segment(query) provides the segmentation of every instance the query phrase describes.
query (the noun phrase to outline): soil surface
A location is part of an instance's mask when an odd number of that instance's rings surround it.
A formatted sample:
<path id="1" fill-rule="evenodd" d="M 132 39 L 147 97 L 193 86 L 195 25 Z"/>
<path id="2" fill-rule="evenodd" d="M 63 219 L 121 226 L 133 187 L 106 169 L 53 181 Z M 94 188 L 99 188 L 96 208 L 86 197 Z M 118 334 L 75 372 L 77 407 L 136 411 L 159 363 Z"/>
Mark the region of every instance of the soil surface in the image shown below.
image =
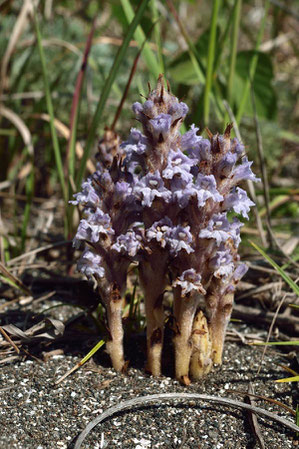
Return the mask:
<path id="1" fill-rule="evenodd" d="M 261 348 L 234 342 L 226 342 L 223 365 L 200 382 L 194 383 L 187 387 L 182 386 L 175 380 L 169 377 L 154 378 L 145 374 L 143 369 L 129 368 L 127 375 L 116 373 L 111 368 L 102 366 L 100 360 L 91 361 L 56 386 L 55 381 L 77 363 L 81 358 L 73 355 L 55 355 L 42 363 L 29 359 L 0 366 L 0 447 L 10 449 L 37 449 L 56 448 L 65 449 L 73 447 L 75 439 L 88 423 L 108 408 L 125 400 L 151 394 L 170 392 L 194 392 L 226 397 L 244 401 L 243 397 L 227 390 L 248 391 L 248 381 L 252 381 L 255 392 L 282 402 L 293 409 L 296 393 L 294 384 L 274 383 L 275 379 L 287 377 L 287 373 L 279 364 L 289 364 L 284 356 L 269 348 L 261 372 L 257 374 L 261 356 Z M 122 412 L 100 424 L 89 434 L 82 447 L 87 448 L 116 448 L 145 449 L 149 448 L 198 449 L 247 449 L 259 447 L 254 435 L 247 412 L 203 402 L 170 401 L 157 405 L 147 405 Z M 258 416 L 258 421 L 266 449 L 289 449 L 297 447 L 296 434 L 277 423 Z M 294 416 L 277 405 L 258 400 L 255 405 L 274 412 L 294 422 Z"/>

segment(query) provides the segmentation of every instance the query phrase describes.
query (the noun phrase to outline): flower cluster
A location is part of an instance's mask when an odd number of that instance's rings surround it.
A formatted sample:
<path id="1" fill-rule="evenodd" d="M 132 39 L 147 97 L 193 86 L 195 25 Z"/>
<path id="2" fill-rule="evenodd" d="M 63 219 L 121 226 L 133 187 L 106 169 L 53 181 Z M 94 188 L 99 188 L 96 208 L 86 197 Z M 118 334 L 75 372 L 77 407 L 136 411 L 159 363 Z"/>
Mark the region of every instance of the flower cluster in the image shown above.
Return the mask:
<path id="1" fill-rule="evenodd" d="M 133 110 L 144 131 L 132 128 L 128 140 L 122 143 L 113 154 L 106 151 L 99 159 L 97 170 L 82 186 L 82 191 L 76 195 L 73 204 L 84 205 L 84 216 L 79 225 L 74 241 L 74 246 L 79 247 L 83 240 L 85 248 L 77 265 L 81 272 L 96 279 L 106 308 L 110 339 L 107 346 L 114 367 L 119 370 L 124 367 L 122 317 L 122 296 L 124 292 L 129 265 L 134 262 L 139 266 L 140 284 L 144 292 L 147 327 L 148 370 L 155 375 L 160 375 L 164 327 L 163 293 L 168 285 L 173 288 L 173 311 L 176 333 L 174 337 L 175 363 L 176 377 L 187 384 L 190 377 L 199 378 L 210 370 L 213 363 L 221 363 L 224 337 L 231 312 L 236 285 L 246 271 L 246 266 L 239 262 L 238 251 L 241 223 L 236 214 L 246 218 L 253 203 L 238 185 L 243 180 L 257 181 L 242 145 L 236 138 L 230 139 L 231 125 L 226 128 L 224 135 L 210 135 L 209 139 L 202 138 L 194 124 L 184 135 L 180 135 L 180 128 L 189 108 L 164 88 L 164 81 L 160 76 L 156 89 L 150 92 L 144 104 L 134 103 Z"/>

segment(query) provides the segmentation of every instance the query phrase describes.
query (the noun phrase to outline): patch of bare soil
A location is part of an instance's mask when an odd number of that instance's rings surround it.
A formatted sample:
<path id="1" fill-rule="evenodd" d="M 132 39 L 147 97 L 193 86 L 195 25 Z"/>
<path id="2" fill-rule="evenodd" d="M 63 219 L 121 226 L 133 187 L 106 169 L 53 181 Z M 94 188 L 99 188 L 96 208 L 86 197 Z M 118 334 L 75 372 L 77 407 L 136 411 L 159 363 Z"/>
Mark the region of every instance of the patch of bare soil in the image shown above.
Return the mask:
<path id="1" fill-rule="evenodd" d="M 178 392 L 194 392 L 246 401 L 237 391 L 248 392 L 249 380 L 253 385 L 255 393 L 279 401 L 294 410 L 298 399 L 295 384 L 273 382 L 289 375 L 281 365 L 290 365 L 293 355 L 287 356 L 270 348 L 266 352 L 261 371 L 257 374 L 261 360 L 262 348 L 246 344 L 256 338 L 266 339 L 267 332 L 241 323 L 231 323 L 225 349 L 223 365 L 201 381 L 185 387 L 172 378 L 171 355 L 166 347 L 164 372 L 166 377 L 156 378 L 147 375 L 143 368 L 145 360 L 145 334 L 134 335 L 126 344 L 127 359 L 131 360 L 127 374 L 116 373 L 109 366 L 109 360 L 103 349 L 89 362 L 58 385 L 54 383 L 81 359 L 94 345 L 99 336 L 87 332 L 88 319 L 80 310 L 75 326 L 53 341 L 47 336 L 25 346 L 32 356 L 25 355 L 23 351 L 18 355 L 11 349 L 7 357 L 0 360 L 0 447 L 12 449 L 74 448 L 75 439 L 88 423 L 108 408 L 125 400 L 152 394 Z M 169 400 L 162 403 L 140 406 L 118 413 L 93 429 L 83 444 L 83 448 L 128 448 L 141 449 L 145 448 L 206 449 L 247 449 L 259 447 L 248 412 L 207 402 Z M 57 294 L 49 298 L 32 301 L 28 304 L 13 303 L 0 314 L 0 325 L 12 323 L 20 329 L 27 329 L 46 316 L 65 322 L 73 319 L 74 309 L 68 306 L 48 308 L 62 303 Z M 258 417 L 258 424 L 266 448 L 292 449 L 298 445 L 295 432 L 268 418 Z M 285 418 L 294 423 L 295 417 L 279 405 L 256 399 L 255 405 Z M 38 331 L 51 333 L 51 322 L 46 329 Z M 71 286 L 65 289 L 71 294 Z"/>

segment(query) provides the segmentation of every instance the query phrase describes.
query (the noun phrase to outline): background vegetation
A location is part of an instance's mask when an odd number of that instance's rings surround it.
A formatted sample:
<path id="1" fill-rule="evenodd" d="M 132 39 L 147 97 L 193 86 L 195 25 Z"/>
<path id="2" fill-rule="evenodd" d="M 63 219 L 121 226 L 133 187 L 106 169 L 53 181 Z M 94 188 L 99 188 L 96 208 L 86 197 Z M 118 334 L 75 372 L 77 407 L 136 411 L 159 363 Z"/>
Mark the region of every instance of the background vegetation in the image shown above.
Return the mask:
<path id="1" fill-rule="evenodd" d="M 172 91 L 190 106 L 189 124 L 195 122 L 203 130 L 206 125 L 213 131 L 222 131 L 226 123 L 235 119 L 250 157 L 256 162 L 255 169 L 267 178 L 270 188 L 265 193 L 261 185 L 257 187 L 258 206 L 261 217 L 265 215 L 264 206 L 269 208 L 276 231 L 292 233 L 298 224 L 298 192 L 295 178 L 298 167 L 296 156 L 299 140 L 296 134 L 298 123 L 298 66 L 296 38 L 298 34 L 299 20 L 296 2 L 226 0 L 222 1 L 164 1 L 152 0 L 148 2 L 123 0 L 115 1 L 36 1 L 35 15 L 31 1 L 5 1 L 0 2 L 1 22 L 0 52 L 1 62 L 0 131 L 0 193 L 2 198 L 13 198 L 8 202 L 4 202 L 2 218 L 11 220 L 2 231 L 2 261 L 22 253 L 28 242 L 28 227 L 35 219 L 40 210 L 35 206 L 49 198 L 67 201 L 79 187 L 89 155 L 93 163 L 98 140 L 103 136 L 104 129 L 112 124 L 133 67 L 136 71 L 131 81 L 115 130 L 123 139 L 134 124 L 130 105 L 148 92 L 148 81 L 153 87 L 159 73 L 164 73 L 171 85 Z M 72 237 L 74 214 L 62 210 L 60 215 L 55 213 L 56 227 L 50 228 L 53 233 L 61 233 L 61 223 L 65 223 L 65 236 Z M 129 27 L 138 6 L 143 9 L 134 27 Z M 85 64 L 81 72 L 83 84 L 76 85 L 85 52 Z M 132 38 L 127 43 L 122 39 L 131 32 Z M 266 246 L 271 242 L 264 237 L 261 243 Z M 88 37 L 93 40 L 89 52 Z M 138 61 L 138 52 L 142 45 L 143 50 Z M 85 156 L 80 161 L 83 147 Z M 42 238 L 49 240 L 47 232 Z"/>

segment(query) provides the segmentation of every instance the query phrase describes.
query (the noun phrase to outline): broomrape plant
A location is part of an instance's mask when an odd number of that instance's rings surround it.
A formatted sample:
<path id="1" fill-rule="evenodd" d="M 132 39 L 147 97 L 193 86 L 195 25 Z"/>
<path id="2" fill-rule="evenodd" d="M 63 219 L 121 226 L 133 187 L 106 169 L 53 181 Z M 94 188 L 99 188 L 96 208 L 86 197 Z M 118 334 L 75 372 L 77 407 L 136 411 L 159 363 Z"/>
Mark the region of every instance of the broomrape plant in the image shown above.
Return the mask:
<path id="1" fill-rule="evenodd" d="M 102 143 L 97 171 L 82 184 L 82 191 L 76 194 L 73 203 L 84 205 L 84 217 L 80 222 L 74 241 L 75 247 L 85 247 L 77 266 L 86 276 L 96 278 L 101 297 L 106 309 L 110 337 L 107 347 L 114 368 L 119 371 L 124 367 L 122 312 L 122 297 L 125 291 L 128 268 L 133 261 L 138 264 L 140 284 L 144 293 L 147 328 L 147 368 L 155 376 L 161 375 L 161 362 L 164 328 L 163 294 L 169 285 L 173 291 L 173 314 L 175 321 L 174 351 L 176 377 L 182 382 L 188 384 L 190 375 L 194 380 L 200 378 L 211 370 L 213 363 L 221 364 L 225 332 L 232 310 L 235 289 L 237 284 L 247 270 L 246 265 L 239 262 L 238 247 L 240 243 L 240 228 L 242 224 L 236 217 L 230 218 L 227 214 L 232 211 L 246 218 L 253 203 L 238 185 L 243 180 L 258 180 L 251 170 L 251 165 L 244 153 L 244 147 L 236 138 L 230 139 L 231 125 L 228 125 L 223 135 L 209 133 L 209 140 L 197 135 L 198 129 L 193 125 L 184 135 L 180 135 L 180 128 L 189 108 L 164 88 L 163 76 L 159 77 L 156 89 L 150 92 L 144 104 L 133 103 L 133 112 L 142 126 L 142 131 L 132 127 L 128 140 L 112 148 Z"/>

